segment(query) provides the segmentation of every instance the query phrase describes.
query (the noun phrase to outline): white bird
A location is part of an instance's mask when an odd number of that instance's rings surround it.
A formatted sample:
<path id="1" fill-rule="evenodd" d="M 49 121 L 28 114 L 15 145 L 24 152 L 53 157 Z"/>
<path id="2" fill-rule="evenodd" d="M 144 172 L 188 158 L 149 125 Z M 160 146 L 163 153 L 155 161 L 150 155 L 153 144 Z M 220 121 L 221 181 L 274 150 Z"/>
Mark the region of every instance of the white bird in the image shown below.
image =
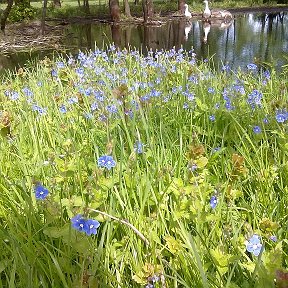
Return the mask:
<path id="1" fill-rule="evenodd" d="M 231 21 L 233 18 L 232 14 L 228 11 L 227 10 L 215 9 L 210 10 L 209 8 L 208 1 L 206 0 L 204 0 L 205 8 L 203 13 L 203 17 L 204 19 L 215 18 L 220 18 L 225 20 L 226 21 Z"/>
<path id="2" fill-rule="evenodd" d="M 233 22 L 234 21 L 227 21 L 219 19 L 216 19 L 212 21 L 203 21 L 203 30 L 204 34 L 203 39 L 204 44 L 207 44 L 208 36 L 212 27 L 222 30 L 229 28 Z"/>
<path id="3" fill-rule="evenodd" d="M 185 17 L 189 18 L 193 17 L 192 16 L 191 12 L 189 12 L 189 9 L 187 4 L 184 4 L 185 11 L 184 12 Z"/>
<path id="4" fill-rule="evenodd" d="M 204 22 L 203 25 L 203 29 L 204 33 L 203 42 L 206 44 L 207 43 L 208 35 L 211 29 L 211 24 L 207 22 Z"/>
<path id="5" fill-rule="evenodd" d="M 192 23 L 188 23 L 185 27 L 184 30 L 184 36 L 186 42 L 188 39 L 189 34 L 192 28 Z"/>

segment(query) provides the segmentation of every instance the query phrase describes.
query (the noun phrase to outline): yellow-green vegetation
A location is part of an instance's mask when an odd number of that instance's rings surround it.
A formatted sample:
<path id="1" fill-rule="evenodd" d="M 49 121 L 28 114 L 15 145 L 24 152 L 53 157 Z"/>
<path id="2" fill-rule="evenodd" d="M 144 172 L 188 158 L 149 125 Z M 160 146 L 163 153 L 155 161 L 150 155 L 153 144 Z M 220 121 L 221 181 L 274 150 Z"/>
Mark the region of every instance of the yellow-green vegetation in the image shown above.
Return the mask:
<path id="1" fill-rule="evenodd" d="M 160 51 L 143 56 L 137 51 L 119 50 L 111 46 L 105 51 L 97 49 L 87 54 L 80 52 L 76 58 L 45 60 L 30 68 L 21 69 L 2 78 L 0 86 L 1 105 L 0 109 L 1 149 L 0 172 L 0 243 L 0 287 L 7 287 L 215 287 L 287 287 L 288 263 L 287 207 L 288 203 L 287 126 L 288 121 L 287 92 L 287 70 L 277 74 L 272 68 L 266 69 L 250 62 L 246 68 L 235 72 L 225 65 L 220 72 L 210 70 L 209 62 L 197 63 L 193 51 Z"/>

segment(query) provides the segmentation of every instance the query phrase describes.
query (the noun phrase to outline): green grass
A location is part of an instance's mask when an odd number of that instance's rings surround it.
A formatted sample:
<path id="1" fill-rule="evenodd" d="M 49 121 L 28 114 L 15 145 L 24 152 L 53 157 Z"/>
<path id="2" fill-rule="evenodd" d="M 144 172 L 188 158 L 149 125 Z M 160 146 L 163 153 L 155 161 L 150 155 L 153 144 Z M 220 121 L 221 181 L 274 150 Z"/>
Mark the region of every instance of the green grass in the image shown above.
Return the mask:
<path id="1" fill-rule="evenodd" d="M 27 66 L 16 74 L 8 73 L 2 77 L 0 89 L 1 101 L 0 125 L 1 130 L 0 187 L 0 239 L 2 248 L 0 252 L 0 287 L 144 287 L 155 278 L 155 287 L 275 287 L 274 278 L 280 288 L 282 273 L 287 273 L 288 258 L 287 211 L 288 180 L 287 175 L 287 72 L 278 75 L 271 67 L 269 78 L 257 70 L 242 69 L 237 72 L 212 72 L 207 63 L 197 63 L 185 54 L 169 52 L 159 53 L 158 58 L 144 57 L 134 51 L 112 52 L 107 54 L 102 51 L 82 56 L 82 60 L 69 64 L 63 59 L 45 60 L 32 67 Z M 71 227 L 71 218 L 78 214 L 101 222 L 97 234 L 89 236 Z M 246 251 L 246 243 L 254 233 L 261 237 L 262 250 L 258 257 Z M 117 164 L 110 170 L 99 166 L 98 159 L 104 155 L 111 155 Z M 35 199 L 35 188 L 40 183 L 50 191 L 44 200 Z M 139 155 L 134 147 L 137 141 L 143 143 L 143 151 Z M 209 202 L 212 196 L 216 197 L 217 205 L 212 207 Z M 262 129 L 258 134 L 253 131 L 257 125 Z M 272 242 L 270 236 L 276 236 L 278 241 Z M 56 73 L 51 75 L 52 68 Z"/>

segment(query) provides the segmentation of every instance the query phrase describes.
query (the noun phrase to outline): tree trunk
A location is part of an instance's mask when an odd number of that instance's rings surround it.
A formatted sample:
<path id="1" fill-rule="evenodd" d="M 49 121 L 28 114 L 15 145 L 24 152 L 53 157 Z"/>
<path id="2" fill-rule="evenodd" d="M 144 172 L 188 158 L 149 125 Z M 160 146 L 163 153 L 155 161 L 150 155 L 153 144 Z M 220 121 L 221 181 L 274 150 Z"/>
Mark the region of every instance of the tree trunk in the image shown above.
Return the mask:
<path id="1" fill-rule="evenodd" d="M 142 5 L 143 13 L 144 23 L 147 23 L 149 19 L 150 18 L 154 16 L 153 1 L 154 0 L 142 0 Z"/>
<path id="2" fill-rule="evenodd" d="M 147 0 L 147 10 L 148 18 L 153 17 L 154 15 L 153 0 Z"/>
<path id="3" fill-rule="evenodd" d="M 121 35 L 120 26 L 116 24 L 112 24 L 114 25 L 111 25 L 112 39 L 116 47 L 120 47 L 121 45 Z"/>
<path id="4" fill-rule="evenodd" d="M 60 8 L 61 7 L 61 3 L 60 0 L 53 0 L 53 6 L 57 8 Z M 45 3 L 45 0 L 44 1 Z"/>
<path id="5" fill-rule="evenodd" d="M 46 34 L 45 33 L 45 20 L 46 16 L 47 4 L 48 0 L 44 0 L 43 3 L 42 15 L 41 28 L 42 35 Z"/>
<path id="6" fill-rule="evenodd" d="M 126 17 L 131 18 L 131 13 L 129 4 L 128 0 L 124 0 L 124 12 Z"/>
<path id="7" fill-rule="evenodd" d="M 86 13 L 89 13 L 90 12 L 89 7 L 89 0 L 83 0 L 83 6 Z"/>
<path id="8" fill-rule="evenodd" d="M 5 30 L 6 22 L 10 12 L 13 5 L 13 0 L 8 0 L 7 6 L 5 10 L 3 12 L 1 16 L 1 22 L 0 20 L 1 30 L 3 31 Z"/>
<path id="9" fill-rule="evenodd" d="M 184 9 L 185 1 L 186 0 L 178 0 L 178 10 L 183 14 L 184 14 L 184 10 L 186 9 Z"/>
<path id="10" fill-rule="evenodd" d="M 120 9 L 118 0 L 109 0 L 109 7 L 110 11 L 111 19 L 113 22 L 119 22 L 120 20 Z"/>
<path id="11" fill-rule="evenodd" d="M 131 35 L 132 30 L 132 26 L 130 24 L 127 28 L 126 26 L 125 33 L 125 47 L 128 49 L 130 49 Z"/>
<path id="12" fill-rule="evenodd" d="M 143 13 L 144 23 L 147 23 L 148 21 L 148 17 L 147 4 L 147 0 L 142 0 L 142 5 Z"/>

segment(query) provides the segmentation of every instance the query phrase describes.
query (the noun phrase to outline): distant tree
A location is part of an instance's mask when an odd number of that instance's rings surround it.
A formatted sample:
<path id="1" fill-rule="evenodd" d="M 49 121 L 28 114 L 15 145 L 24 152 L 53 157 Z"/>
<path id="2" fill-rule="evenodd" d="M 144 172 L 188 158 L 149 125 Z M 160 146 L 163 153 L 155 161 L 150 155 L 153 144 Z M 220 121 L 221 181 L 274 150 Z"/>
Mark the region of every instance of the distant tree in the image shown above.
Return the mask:
<path id="1" fill-rule="evenodd" d="M 83 0 L 83 4 L 84 10 L 87 12 L 85 13 L 89 13 L 90 9 L 89 8 L 89 0 Z"/>
<path id="2" fill-rule="evenodd" d="M 182 12 L 180 13 L 184 13 L 184 10 L 185 0 L 178 0 L 178 10 Z"/>
<path id="3" fill-rule="evenodd" d="M 61 7 L 61 3 L 60 0 L 53 0 L 53 6 L 56 8 L 60 8 Z M 44 1 L 45 1 L 46 0 L 44 0 Z"/>
<path id="4" fill-rule="evenodd" d="M 143 13 L 144 23 L 147 23 L 149 19 L 150 18 L 154 16 L 153 0 L 142 0 L 142 5 Z"/>
<path id="5" fill-rule="evenodd" d="M 120 20 L 120 9 L 118 0 L 109 0 L 109 7 L 111 19 L 114 22 L 119 22 Z"/>
<path id="6" fill-rule="evenodd" d="M 128 0 L 124 0 L 124 10 L 125 16 L 129 17 L 130 19 L 131 17 L 131 13 L 130 9 L 129 2 Z"/>
<path id="7" fill-rule="evenodd" d="M 48 0 L 43 0 L 42 16 L 41 31 L 43 36 L 45 33 L 45 21 L 47 8 L 47 4 Z"/>
<path id="8" fill-rule="evenodd" d="M 6 22 L 10 12 L 13 5 L 13 0 L 8 0 L 7 2 L 7 6 L 6 8 L 1 15 L 0 24 L 2 32 L 3 31 L 5 30 Z"/>

